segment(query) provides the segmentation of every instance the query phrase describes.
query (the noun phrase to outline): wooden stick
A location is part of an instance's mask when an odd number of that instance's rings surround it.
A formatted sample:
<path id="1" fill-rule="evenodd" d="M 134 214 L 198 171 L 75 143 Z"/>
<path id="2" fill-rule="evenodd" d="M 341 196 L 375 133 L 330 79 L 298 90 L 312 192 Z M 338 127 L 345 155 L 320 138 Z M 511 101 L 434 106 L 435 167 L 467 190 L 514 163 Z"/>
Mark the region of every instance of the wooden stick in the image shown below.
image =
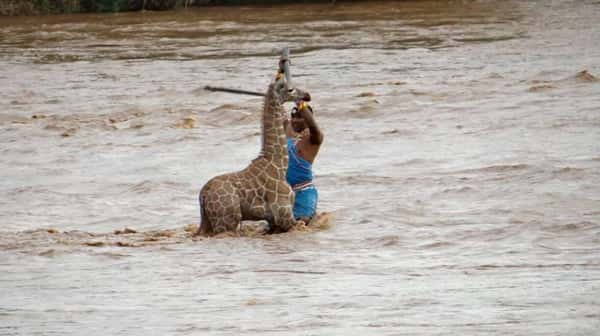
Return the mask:
<path id="1" fill-rule="evenodd" d="M 236 89 L 219 87 L 207 86 L 203 88 L 208 91 L 217 92 L 225 92 L 239 94 L 243 94 L 257 96 L 265 96 L 265 94 L 263 93 L 251 91 Z"/>
<path id="2" fill-rule="evenodd" d="M 280 58 L 279 67 L 281 73 L 283 73 L 286 78 L 288 85 L 289 89 L 293 88 L 291 81 L 290 60 L 290 52 L 288 46 L 282 49 Z M 203 88 L 208 91 L 217 92 L 225 92 L 237 94 L 243 94 L 257 96 L 265 96 L 265 94 L 263 93 L 245 90 L 236 89 L 220 87 L 206 86 Z"/>

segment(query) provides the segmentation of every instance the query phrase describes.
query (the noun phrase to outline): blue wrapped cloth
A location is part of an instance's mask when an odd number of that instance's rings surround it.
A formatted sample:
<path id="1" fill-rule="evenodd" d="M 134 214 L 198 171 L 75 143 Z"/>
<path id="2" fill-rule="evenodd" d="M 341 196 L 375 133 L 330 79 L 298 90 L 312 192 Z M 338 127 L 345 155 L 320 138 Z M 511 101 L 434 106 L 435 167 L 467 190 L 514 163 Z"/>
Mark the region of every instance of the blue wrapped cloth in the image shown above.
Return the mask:
<path id="1" fill-rule="evenodd" d="M 318 200 L 318 193 L 316 188 L 313 183 L 313 179 L 312 164 L 301 157 L 297 153 L 297 144 L 293 140 L 288 138 L 287 143 L 289 159 L 288 167 L 286 177 L 287 181 L 295 192 L 295 200 L 293 209 L 294 217 L 297 219 L 301 217 L 306 217 L 310 218 L 315 214 Z"/>

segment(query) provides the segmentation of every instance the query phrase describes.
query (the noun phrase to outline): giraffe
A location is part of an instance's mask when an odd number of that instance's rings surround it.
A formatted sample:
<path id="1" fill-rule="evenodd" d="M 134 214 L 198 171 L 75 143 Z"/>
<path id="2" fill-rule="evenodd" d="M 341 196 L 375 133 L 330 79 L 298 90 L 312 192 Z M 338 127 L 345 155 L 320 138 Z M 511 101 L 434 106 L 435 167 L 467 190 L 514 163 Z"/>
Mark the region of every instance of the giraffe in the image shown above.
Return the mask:
<path id="1" fill-rule="evenodd" d="M 197 234 L 212 235 L 228 231 L 237 231 L 241 229 L 242 220 L 266 220 L 269 224 L 271 230 L 287 232 L 294 225 L 298 224 L 293 215 L 294 192 L 285 179 L 288 163 L 288 156 L 286 138 L 284 127 L 285 111 L 282 103 L 300 100 L 310 101 L 310 94 L 296 88 L 289 89 L 289 67 L 281 66 L 289 60 L 281 58 L 280 69 L 274 81 L 269 85 L 264 99 L 262 117 L 262 144 L 260 154 L 244 169 L 240 171 L 217 176 L 208 181 L 201 190 L 199 196 L 201 222 Z"/>

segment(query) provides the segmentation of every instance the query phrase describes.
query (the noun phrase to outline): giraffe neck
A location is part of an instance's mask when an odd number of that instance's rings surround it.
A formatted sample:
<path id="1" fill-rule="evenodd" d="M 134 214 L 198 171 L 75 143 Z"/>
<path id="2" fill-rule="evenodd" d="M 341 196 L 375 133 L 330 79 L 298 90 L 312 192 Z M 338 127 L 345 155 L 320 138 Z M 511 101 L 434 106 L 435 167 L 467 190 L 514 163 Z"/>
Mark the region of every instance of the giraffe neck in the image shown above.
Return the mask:
<path id="1" fill-rule="evenodd" d="M 265 96 L 263 111 L 262 130 L 262 146 L 260 155 L 268 160 L 278 169 L 283 169 L 283 175 L 285 178 L 285 171 L 287 170 L 288 158 L 286 137 L 283 122 L 284 111 L 281 101 L 274 84 L 271 84 Z"/>

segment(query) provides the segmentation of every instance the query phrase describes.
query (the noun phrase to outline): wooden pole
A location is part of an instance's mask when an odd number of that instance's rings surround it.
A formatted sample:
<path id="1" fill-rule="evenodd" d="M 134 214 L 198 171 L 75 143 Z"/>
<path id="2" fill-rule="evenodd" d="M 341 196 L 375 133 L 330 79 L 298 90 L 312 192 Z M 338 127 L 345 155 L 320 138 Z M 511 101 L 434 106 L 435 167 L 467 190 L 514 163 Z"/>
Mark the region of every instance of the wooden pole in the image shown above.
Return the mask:
<path id="1" fill-rule="evenodd" d="M 290 67 L 290 52 L 288 46 L 282 49 L 280 58 L 279 67 L 280 72 L 285 76 L 288 84 L 289 89 L 293 89 Z M 237 89 L 220 87 L 206 86 L 205 85 L 204 90 L 215 92 L 225 92 L 237 94 L 243 94 L 247 95 L 260 96 L 264 97 L 266 95 L 264 93 L 252 91 Z"/>
<path id="2" fill-rule="evenodd" d="M 206 86 L 205 85 L 204 90 L 215 92 L 225 92 L 237 94 L 241 94 L 257 96 L 265 96 L 265 94 L 263 93 L 251 91 L 236 89 L 220 87 Z"/>

